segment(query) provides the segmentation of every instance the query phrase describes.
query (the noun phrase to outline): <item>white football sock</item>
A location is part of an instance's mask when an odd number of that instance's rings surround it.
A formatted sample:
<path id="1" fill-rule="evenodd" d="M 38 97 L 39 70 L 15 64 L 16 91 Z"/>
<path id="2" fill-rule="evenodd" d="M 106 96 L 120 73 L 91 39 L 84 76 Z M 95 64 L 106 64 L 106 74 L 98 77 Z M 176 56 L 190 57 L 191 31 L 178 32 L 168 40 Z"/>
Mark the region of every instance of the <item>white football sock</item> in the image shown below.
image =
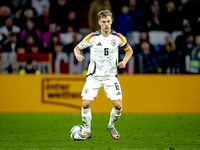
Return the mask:
<path id="1" fill-rule="evenodd" d="M 109 127 L 114 127 L 115 122 L 120 118 L 121 114 L 121 111 L 123 110 L 117 110 L 114 108 L 113 108 L 110 114 Z"/>
<path id="2" fill-rule="evenodd" d="M 91 110 L 89 109 L 83 109 L 82 107 L 82 119 L 87 133 L 90 133 L 91 131 L 91 118 L 92 120 L 91 114 Z"/>

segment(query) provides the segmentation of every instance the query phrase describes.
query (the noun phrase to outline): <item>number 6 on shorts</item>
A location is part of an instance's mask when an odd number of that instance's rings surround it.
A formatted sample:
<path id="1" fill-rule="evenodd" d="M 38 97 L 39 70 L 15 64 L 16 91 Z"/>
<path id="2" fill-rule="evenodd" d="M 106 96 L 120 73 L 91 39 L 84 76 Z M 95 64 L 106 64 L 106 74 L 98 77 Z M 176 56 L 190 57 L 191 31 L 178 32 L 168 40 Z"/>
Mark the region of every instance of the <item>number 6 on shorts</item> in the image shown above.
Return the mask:
<path id="1" fill-rule="evenodd" d="M 114 83 L 116 90 L 119 90 L 119 85 L 117 81 L 116 83 Z"/>

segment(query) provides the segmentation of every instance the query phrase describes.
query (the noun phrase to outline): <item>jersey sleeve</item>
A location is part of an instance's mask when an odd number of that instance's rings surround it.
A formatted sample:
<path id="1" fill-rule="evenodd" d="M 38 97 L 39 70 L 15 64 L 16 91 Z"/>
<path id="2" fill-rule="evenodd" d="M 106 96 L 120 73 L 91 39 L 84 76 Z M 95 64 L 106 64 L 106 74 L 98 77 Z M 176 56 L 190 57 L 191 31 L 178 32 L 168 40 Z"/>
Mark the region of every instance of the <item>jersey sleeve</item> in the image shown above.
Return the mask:
<path id="1" fill-rule="evenodd" d="M 120 39 L 121 40 L 121 44 L 119 46 L 123 48 L 125 51 L 129 49 L 130 47 L 130 46 L 127 41 L 127 40 L 122 34 L 118 33 L 117 34 L 117 35 Z"/>
<path id="2" fill-rule="evenodd" d="M 86 48 L 91 46 L 92 45 L 91 40 L 92 37 L 96 35 L 93 33 L 91 33 L 85 37 L 77 46 L 82 50 Z"/>

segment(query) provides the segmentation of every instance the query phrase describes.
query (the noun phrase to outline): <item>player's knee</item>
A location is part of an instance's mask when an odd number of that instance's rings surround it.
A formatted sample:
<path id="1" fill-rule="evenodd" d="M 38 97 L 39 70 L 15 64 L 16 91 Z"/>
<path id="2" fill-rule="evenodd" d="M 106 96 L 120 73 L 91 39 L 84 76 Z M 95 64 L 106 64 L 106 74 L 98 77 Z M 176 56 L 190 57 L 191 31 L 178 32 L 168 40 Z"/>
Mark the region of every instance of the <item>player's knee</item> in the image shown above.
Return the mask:
<path id="1" fill-rule="evenodd" d="M 114 108 L 117 110 L 121 110 L 122 108 L 122 100 L 115 100 L 117 101 L 113 101 Z"/>
<path id="2" fill-rule="evenodd" d="M 82 104 L 82 108 L 85 109 L 89 109 L 90 107 L 90 103 L 89 103 L 85 101 L 83 101 Z"/>
<path id="3" fill-rule="evenodd" d="M 122 105 L 116 105 L 115 108 L 117 110 L 121 110 L 122 109 Z"/>
<path id="4" fill-rule="evenodd" d="M 122 103 L 118 102 L 120 103 L 118 103 L 113 107 L 117 110 L 121 110 L 122 108 Z"/>
<path id="5" fill-rule="evenodd" d="M 88 105 L 84 103 L 82 105 L 83 110 L 84 109 L 89 109 L 89 105 Z"/>

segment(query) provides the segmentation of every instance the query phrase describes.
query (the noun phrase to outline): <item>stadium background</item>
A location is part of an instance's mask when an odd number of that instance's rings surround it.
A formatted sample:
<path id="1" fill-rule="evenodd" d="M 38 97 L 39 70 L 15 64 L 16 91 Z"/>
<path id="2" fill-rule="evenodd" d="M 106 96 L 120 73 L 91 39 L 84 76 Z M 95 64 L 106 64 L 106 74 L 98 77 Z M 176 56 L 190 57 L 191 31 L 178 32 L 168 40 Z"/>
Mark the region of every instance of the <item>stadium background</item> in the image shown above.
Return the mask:
<path id="1" fill-rule="evenodd" d="M 42 15 L 38 13 L 37 7 L 33 5 L 37 0 L 18 2 L 18 7 L 14 0 L 8 1 L 1 1 L 1 27 L 0 31 L 1 41 L 0 65 L 1 73 L 1 98 L 0 112 L 57 112 L 80 113 L 81 100 L 80 93 L 85 80 L 85 71 L 89 62 L 89 50 L 85 50 L 84 55 L 86 59 L 80 63 L 76 62 L 73 52 L 74 45 L 71 47 L 61 41 L 56 44 L 61 45 L 63 49 L 56 51 L 57 50 L 50 51 L 42 44 L 40 51 L 36 52 L 25 50 L 25 52 L 18 51 L 18 45 L 26 47 L 27 41 L 22 39 L 22 30 L 26 28 L 26 21 L 32 18 L 38 30 L 43 30 L 37 20 Z M 192 59 L 190 54 L 184 55 L 185 63 L 180 63 L 181 54 L 176 49 L 176 60 L 173 64 L 169 64 L 171 57 L 171 53 L 159 53 L 161 49 L 166 43 L 166 37 L 171 37 L 174 42 L 179 35 L 184 35 L 183 27 L 185 17 L 192 29 L 192 33 L 194 37 L 199 35 L 198 26 L 199 28 L 198 19 L 199 15 L 196 11 L 185 13 L 188 9 L 195 5 L 199 5 L 199 1 L 193 0 L 183 1 L 179 0 L 163 1 L 151 1 L 137 1 L 136 7 L 141 13 L 142 17 L 148 19 L 147 14 L 155 4 L 159 4 L 161 14 L 165 17 L 165 8 L 169 2 L 174 5 L 174 11 L 178 11 L 181 6 L 182 8 L 180 21 L 178 25 L 171 28 L 152 29 L 142 22 L 133 22 L 133 24 L 140 23 L 141 27 L 133 27 L 131 31 L 127 30 L 132 39 L 126 34 L 127 38 L 134 51 L 136 46 L 140 41 L 140 32 L 147 31 L 149 38 L 149 43 L 153 46 L 157 53 L 144 54 L 143 52 L 138 53 L 131 58 L 125 70 L 119 70 L 119 78 L 123 88 L 124 104 L 124 113 L 199 113 L 197 106 L 199 106 L 199 98 L 197 97 L 199 82 L 199 76 L 193 74 L 199 74 L 199 58 Z M 88 14 L 94 1 L 90 0 L 84 1 L 75 0 L 74 2 L 62 0 L 58 0 L 66 2 L 67 13 L 71 12 L 75 12 L 77 22 L 79 26 L 77 30 L 72 32 L 81 35 L 82 38 L 91 32 L 92 30 L 89 26 Z M 70 24 L 63 24 L 67 27 L 75 25 L 67 22 L 66 14 L 56 14 L 60 16 L 53 16 L 59 8 L 57 2 L 52 0 L 42 0 L 35 4 L 44 4 L 44 7 L 49 9 L 49 23 L 56 22 L 57 26 L 56 31 L 64 34 L 62 21 Z M 3 32 L 4 22 L 10 16 L 13 20 L 13 25 L 20 27 L 20 32 L 16 33 L 11 31 L 18 36 L 15 42 L 15 50 L 8 51 L 5 46 L 13 41 L 8 38 L 12 36 L 11 32 L 7 35 Z M 102 101 L 107 101 L 103 90 L 101 90 L 94 106 L 93 113 L 109 113 L 111 105 L 107 105 L 103 111 L 97 107 L 102 104 Z M 130 7 L 128 1 L 116 3 L 112 0 L 109 0 L 114 16 L 114 21 L 121 12 L 121 7 L 125 4 Z M 29 58 L 34 59 L 34 64 L 33 71 L 39 71 L 39 73 L 26 73 Z M 119 59 L 123 59 L 124 55 L 120 48 Z M 34 40 L 38 42 L 31 44 L 33 45 L 42 42 L 43 38 Z M 161 64 L 165 63 L 168 65 L 164 71 Z M 34 13 L 27 17 L 26 10 Z M 115 21 L 112 29 L 117 29 L 117 25 Z M 195 23 L 193 14 L 194 14 L 197 20 Z M 19 10 L 21 14 L 17 17 Z M 57 17 L 63 21 L 56 20 Z M 182 73 L 181 68 L 185 69 Z"/>

